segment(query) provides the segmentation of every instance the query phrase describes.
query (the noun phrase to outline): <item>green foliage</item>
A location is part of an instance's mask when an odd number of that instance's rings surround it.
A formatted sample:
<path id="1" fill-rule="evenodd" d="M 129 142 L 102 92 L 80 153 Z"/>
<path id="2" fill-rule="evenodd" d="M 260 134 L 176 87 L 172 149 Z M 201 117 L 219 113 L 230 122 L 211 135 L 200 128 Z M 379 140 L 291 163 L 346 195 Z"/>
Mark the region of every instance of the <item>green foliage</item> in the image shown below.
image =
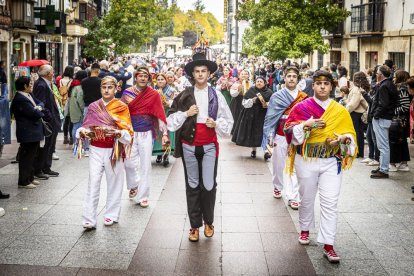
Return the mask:
<path id="1" fill-rule="evenodd" d="M 321 30 L 330 30 L 334 28 L 348 17 L 351 13 L 335 4 L 330 0 L 262 0 L 258 3 L 252 0 L 247 0 L 241 5 L 236 17 L 240 20 L 249 20 L 251 23 L 251 28 L 247 30 L 243 38 L 244 51 L 249 54 L 258 55 L 264 55 L 269 58 L 275 60 L 279 59 L 283 60 L 289 57 L 300 58 L 314 50 L 327 51 L 329 46 L 324 43 Z"/>
<path id="2" fill-rule="evenodd" d="M 117 0 L 111 2 L 111 8 L 107 15 L 106 15 L 99 20 L 99 24 L 91 22 L 92 25 L 87 40 L 87 45 L 85 51 L 90 55 L 102 58 L 103 51 L 105 56 L 108 56 L 108 46 L 112 44 L 114 46 L 111 50 L 118 54 L 126 53 L 133 49 L 138 49 L 146 43 L 150 43 L 153 39 L 163 31 L 172 33 L 172 27 L 170 9 L 167 9 L 168 5 L 168 1 L 164 0 Z M 100 48 L 106 48 L 106 51 L 104 51 Z M 100 33 L 96 33 L 99 29 Z"/>
<path id="3" fill-rule="evenodd" d="M 85 37 L 86 44 L 84 50 L 85 55 L 96 58 L 101 59 L 109 55 L 109 45 L 113 43 L 112 39 L 108 39 L 110 36 L 109 30 L 104 26 L 104 21 L 95 17 L 92 21 L 86 23 L 85 26 L 88 30 L 88 34 Z"/>
<path id="4" fill-rule="evenodd" d="M 202 12 L 205 8 L 201 0 L 195 2 L 195 11 L 189 11 L 185 13 L 178 8 L 174 0 L 169 8 L 168 4 L 169 0 L 117 0 L 111 2 L 111 8 L 107 15 L 99 19 L 95 19 L 85 25 L 89 30 L 89 34 L 85 37 L 86 41 L 85 54 L 98 58 L 103 58 L 114 53 L 119 54 L 138 51 L 144 45 L 148 43 L 155 45 L 159 37 L 170 36 L 175 36 L 182 37 L 186 31 L 200 34 L 202 30 L 206 38 L 212 43 L 220 42 L 224 36 L 221 25 L 214 16 L 213 14 Z"/>

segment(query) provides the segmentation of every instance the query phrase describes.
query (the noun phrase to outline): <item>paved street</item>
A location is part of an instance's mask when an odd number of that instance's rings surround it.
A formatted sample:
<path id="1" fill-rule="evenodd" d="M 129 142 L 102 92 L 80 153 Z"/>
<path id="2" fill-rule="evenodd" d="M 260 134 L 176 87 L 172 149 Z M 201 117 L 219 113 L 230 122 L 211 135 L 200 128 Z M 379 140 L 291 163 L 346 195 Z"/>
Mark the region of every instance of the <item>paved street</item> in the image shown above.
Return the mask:
<path id="1" fill-rule="evenodd" d="M 17 164 L 9 164 L 17 150 L 17 143 L 6 146 L 0 165 L 0 190 L 12 194 L 10 199 L 0 201 L 0 206 L 6 209 L 6 215 L 0 219 L 0 275 L 217 275 L 412 275 L 414 268 L 414 204 L 410 187 L 413 183 L 413 172 L 392 173 L 390 180 L 371 180 L 368 172 L 372 169 L 356 162 L 352 170 L 346 173 L 342 189 L 336 248 L 342 258 L 340 265 L 331 265 L 322 256 L 322 247 L 314 242 L 316 238 L 315 231 L 311 232 L 312 243 L 305 248 L 297 243 L 298 213 L 286 208 L 286 202 L 272 198 L 271 173 L 268 166 L 261 157 L 256 160 L 250 159 L 250 149 L 235 146 L 228 140 L 221 141 L 215 226 L 216 234 L 211 240 L 200 234 L 200 243 L 189 243 L 188 238 L 189 223 L 186 210 L 184 178 L 181 160 L 173 161 L 168 169 L 154 163 L 153 169 L 150 208 L 143 209 L 129 201 L 126 188 L 123 195 L 121 217 L 119 223 L 111 227 L 104 227 L 101 213 L 96 231 L 84 232 L 81 223 L 81 209 L 88 178 L 87 158 L 76 160 L 59 136 L 58 147 L 59 161 L 54 161 L 53 169 L 60 172 L 61 176 L 43 182 L 36 190 L 17 189 Z M 103 210 L 106 191 L 103 181 L 99 210 Z"/>

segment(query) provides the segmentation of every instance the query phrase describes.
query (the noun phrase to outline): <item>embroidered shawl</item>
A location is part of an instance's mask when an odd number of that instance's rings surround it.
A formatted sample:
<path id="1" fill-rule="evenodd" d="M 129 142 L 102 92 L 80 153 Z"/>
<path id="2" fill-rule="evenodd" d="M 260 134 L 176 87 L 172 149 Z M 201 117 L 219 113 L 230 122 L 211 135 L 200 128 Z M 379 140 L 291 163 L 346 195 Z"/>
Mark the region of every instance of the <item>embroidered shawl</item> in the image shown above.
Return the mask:
<path id="1" fill-rule="evenodd" d="M 292 109 L 286 122 L 284 130 L 289 144 L 287 169 L 291 173 L 293 172 L 294 158 L 298 149 L 291 142 L 293 135 L 293 127 L 304 122 L 313 116 L 314 119 L 322 119 L 326 122 L 326 127 L 322 129 L 310 129 L 304 142 L 301 146 L 302 157 L 306 160 L 321 157 L 327 158 L 331 156 L 337 156 L 341 163 L 341 169 L 349 169 L 352 165 L 352 163 L 358 152 L 357 148 L 352 156 L 348 150 L 342 151 L 340 145 L 332 146 L 327 143 L 328 138 L 336 139 L 335 133 L 342 135 L 347 134 L 351 134 L 355 142 L 356 140 L 356 133 L 349 112 L 341 105 L 335 101 L 331 101 L 327 109 L 325 111 L 313 98 L 309 98 L 299 103 Z"/>

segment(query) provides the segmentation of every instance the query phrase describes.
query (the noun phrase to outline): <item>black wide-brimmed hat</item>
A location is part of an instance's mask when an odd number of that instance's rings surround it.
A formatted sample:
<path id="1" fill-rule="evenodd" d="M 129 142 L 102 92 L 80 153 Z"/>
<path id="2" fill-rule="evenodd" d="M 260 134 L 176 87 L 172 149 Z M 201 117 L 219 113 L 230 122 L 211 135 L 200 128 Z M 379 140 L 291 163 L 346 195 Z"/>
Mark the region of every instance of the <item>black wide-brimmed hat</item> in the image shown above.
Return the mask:
<path id="1" fill-rule="evenodd" d="M 207 67 L 210 72 L 210 73 L 214 73 L 218 68 L 218 65 L 214 62 L 207 59 L 205 54 L 203 53 L 197 53 L 193 55 L 192 61 L 187 64 L 186 65 L 184 69 L 187 75 L 191 77 L 193 76 L 192 74 L 195 66 L 207 66 Z"/>

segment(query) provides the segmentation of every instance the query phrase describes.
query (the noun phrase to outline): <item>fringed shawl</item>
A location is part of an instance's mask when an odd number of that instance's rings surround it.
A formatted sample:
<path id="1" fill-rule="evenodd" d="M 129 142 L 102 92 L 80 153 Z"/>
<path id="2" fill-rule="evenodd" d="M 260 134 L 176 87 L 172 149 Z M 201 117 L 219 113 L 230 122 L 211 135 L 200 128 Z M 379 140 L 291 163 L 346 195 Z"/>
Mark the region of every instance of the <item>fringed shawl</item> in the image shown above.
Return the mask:
<path id="1" fill-rule="evenodd" d="M 276 92 L 271 96 L 268 107 L 264 123 L 263 132 L 263 138 L 261 146 L 265 151 L 268 143 L 269 134 L 273 133 L 275 135 L 276 128 L 278 125 L 279 121 L 283 114 L 288 110 L 290 111 L 293 106 L 308 97 L 305 92 L 299 91 L 298 95 L 295 100 L 292 95 L 288 91 L 285 87 L 281 90 Z"/>
<path id="2" fill-rule="evenodd" d="M 112 99 L 106 106 L 101 99 L 94 102 L 89 105 L 87 114 L 82 125 L 83 128 L 93 129 L 96 128 L 102 128 L 122 130 L 127 130 L 131 134 L 133 134 L 133 130 L 129 111 L 127 105 L 116 99 Z M 125 149 L 129 146 L 119 143 L 118 139 L 115 138 L 111 160 L 113 167 L 122 156 L 123 160 L 126 156 Z M 82 142 L 81 139 L 75 148 L 74 152 L 80 159 L 82 147 Z M 105 140 L 105 136 L 104 133 L 95 133 L 95 140 Z"/>
<path id="3" fill-rule="evenodd" d="M 342 135 L 347 134 L 351 134 L 355 142 L 356 140 L 356 135 L 349 112 L 341 105 L 333 100 L 325 110 L 317 104 L 313 98 L 309 98 L 295 106 L 291 112 L 285 124 L 285 132 L 287 140 L 289 144 L 288 157 L 286 169 L 289 173 L 293 173 L 294 159 L 297 151 L 297 147 L 301 147 L 302 156 L 304 160 L 310 160 L 314 158 L 326 158 L 335 156 L 341 164 L 341 169 L 349 169 L 352 165 L 352 163 L 358 152 L 357 147 L 353 155 L 351 155 L 347 145 L 342 145 L 332 146 L 327 143 L 328 138 L 336 139 L 335 133 Z M 293 133 L 293 127 L 313 117 L 315 119 L 322 119 L 326 122 L 326 127 L 322 129 L 314 128 L 305 132 L 306 137 L 302 145 L 296 146 L 291 143 Z"/>

